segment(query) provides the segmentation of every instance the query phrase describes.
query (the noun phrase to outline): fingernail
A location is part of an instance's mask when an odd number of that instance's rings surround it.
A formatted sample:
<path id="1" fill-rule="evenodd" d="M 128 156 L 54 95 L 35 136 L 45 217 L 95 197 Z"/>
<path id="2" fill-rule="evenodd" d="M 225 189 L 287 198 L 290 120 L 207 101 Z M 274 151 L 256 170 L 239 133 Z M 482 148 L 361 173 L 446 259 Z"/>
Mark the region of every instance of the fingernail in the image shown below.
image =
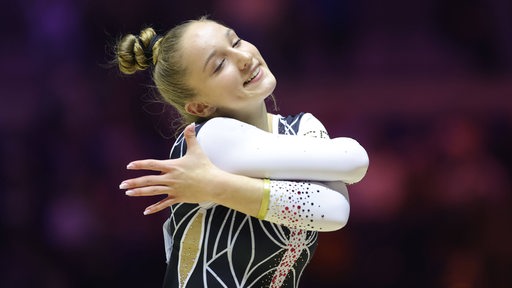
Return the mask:
<path id="1" fill-rule="evenodd" d="M 126 167 L 128 169 L 130 169 L 134 167 L 133 163 L 129 163 Z"/>
<path id="2" fill-rule="evenodd" d="M 125 193 L 125 195 L 131 196 L 134 195 L 134 191 L 132 190 L 127 190 Z"/>
<path id="3" fill-rule="evenodd" d="M 120 189 L 124 189 L 128 188 L 128 184 L 126 182 L 122 182 L 119 186 Z"/>
<path id="4" fill-rule="evenodd" d="M 150 209 L 146 209 L 143 213 L 145 215 L 151 214 L 149 213 L 151 212 Z"/>

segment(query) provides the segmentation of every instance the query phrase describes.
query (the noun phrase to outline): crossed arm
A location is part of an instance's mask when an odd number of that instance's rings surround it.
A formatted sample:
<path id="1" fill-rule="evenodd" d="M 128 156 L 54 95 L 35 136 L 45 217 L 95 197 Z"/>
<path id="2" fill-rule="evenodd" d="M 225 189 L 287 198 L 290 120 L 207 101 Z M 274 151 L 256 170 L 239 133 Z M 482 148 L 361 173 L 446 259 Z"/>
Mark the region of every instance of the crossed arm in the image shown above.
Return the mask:
<path id="1" fill-rule="evenodd" d="M 161 175 L 149 175 L 123 181 L 119 188 L 128 189 L 125 194 L 133 196 L 167 195 L 166 198 L 148 207 L 143 214 L 154 213 L 176 203 L 198 203 L 213 202 L 261 219 L 296 228 L 327 231 L 339 229 L 345 225 L 349 211 L 348 196 L 345 184 L 357 182 L 364 176 L 368 163 L 367 153 L 353 140 L 346 138 L 340 140 L 319 139 L 297 136 L 272 135 L 254 127 L 232 119 L 220 119 L 211 119 L 203 126 L 196 139 L 193 125 L 188 126 L 184 132 L 188 152 L 182 158 L 165 160 L 141 160 L 130 163 L 127 169 L 159 171 Z M 267 181 L 260 178 L 281 179 Z M 306 179 L 294 182 L 290 179 Z"/>

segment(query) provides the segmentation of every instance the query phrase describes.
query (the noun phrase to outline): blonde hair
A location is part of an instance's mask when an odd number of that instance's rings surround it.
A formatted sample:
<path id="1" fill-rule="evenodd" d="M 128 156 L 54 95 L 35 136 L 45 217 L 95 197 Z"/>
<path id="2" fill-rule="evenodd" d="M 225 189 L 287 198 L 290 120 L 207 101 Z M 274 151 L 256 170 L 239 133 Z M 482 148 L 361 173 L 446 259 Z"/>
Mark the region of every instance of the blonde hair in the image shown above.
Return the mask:
<path id="1" fill-rule="evenodd" d="M 196 20 L 190 20 L 174 27 L 162 37 L 157 34 L 154 29 L 150 27 L 142 29 L 139 35 L 127 34 L 119 40 L 116 46 L 116 62 L 121 72 L 127 74 L 132 74 L 152 67 L 152 77 L 156 87 L 163 100 L 174 107 L 180 115 L 182 127 L 190 123 L 206 120 L 198 116 L 188 113 L 185 108 L 185 105 L 196 96 L 196 92 L 191 86 L 186 83 L 187 72 L 185 62 L 183 64 L 181 40 L 186 30 L 190 24 L 198 22 L 210 21 L 219 23 L 204 16 Z M 274 110 L 278 110 L 275 98 L 271 93 L 270 98 L 273 103 Z"/>
<path id="2" fill-rule="evenodd" d="M 185 109 L 186 103 L 195 97 L 196 93 L 192 87 L 186 83 L 186 78 L 187 72 L 186 67 L 182 60 L 182 51 L 181 40 L 187 28 L 194 22 L 213 21 L 201 16 L 198 20 L 191 20 L 176 26 L 160 38 L 157 34 L 154 29 L 150 27 L 142 29 L 139 35 L 128 34 L 122 37 L 118 42 L 115 48 L 116 52 L 116 61 L 121 72 L 125 74 L 132 74 L 152 67 L 152 77 L 158 91 L 164 101 L 170 104 L 177 110 L 181 117 L 182 125 L 199 121 L 200 117 L 188 113 Z"/>

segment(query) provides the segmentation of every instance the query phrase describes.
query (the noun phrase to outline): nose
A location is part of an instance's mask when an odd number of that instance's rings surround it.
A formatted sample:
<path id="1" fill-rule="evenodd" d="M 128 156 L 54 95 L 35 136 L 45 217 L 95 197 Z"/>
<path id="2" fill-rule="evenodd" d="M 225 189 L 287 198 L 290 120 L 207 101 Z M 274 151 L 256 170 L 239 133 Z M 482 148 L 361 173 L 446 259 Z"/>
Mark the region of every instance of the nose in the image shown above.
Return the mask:
<path id="1" fill-rule="evenodd" d="M 250 69 L 252 62 L 252 55 L 248 52 L 239 50 L 235 50 L 237 51 L 235 52 L 237 64 L 239 69 L 242 70 Z"/>

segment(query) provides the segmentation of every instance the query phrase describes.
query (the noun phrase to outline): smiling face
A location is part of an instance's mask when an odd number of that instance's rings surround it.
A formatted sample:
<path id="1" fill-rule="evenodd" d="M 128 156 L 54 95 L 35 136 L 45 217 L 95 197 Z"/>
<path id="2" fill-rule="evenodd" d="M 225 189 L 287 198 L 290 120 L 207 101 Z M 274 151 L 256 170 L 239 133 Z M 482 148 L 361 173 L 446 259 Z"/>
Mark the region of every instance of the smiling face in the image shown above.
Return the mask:
<path id="1" fill-rule="evenodd" d="M 238 116 L 264 107 L 264 99 L 272 93 L 276 85 L 276 80 L 256 47 L 250 43 L 239 38 L 233 30 L 212 21 L 197 21 L 188 27 L 181 41 L 183 54 L 183 60 L 186 65 L 188 83 L 198 95 L 185 107 L 189 113 L 203 117 L 220 116 L 239 118 Z"/>

